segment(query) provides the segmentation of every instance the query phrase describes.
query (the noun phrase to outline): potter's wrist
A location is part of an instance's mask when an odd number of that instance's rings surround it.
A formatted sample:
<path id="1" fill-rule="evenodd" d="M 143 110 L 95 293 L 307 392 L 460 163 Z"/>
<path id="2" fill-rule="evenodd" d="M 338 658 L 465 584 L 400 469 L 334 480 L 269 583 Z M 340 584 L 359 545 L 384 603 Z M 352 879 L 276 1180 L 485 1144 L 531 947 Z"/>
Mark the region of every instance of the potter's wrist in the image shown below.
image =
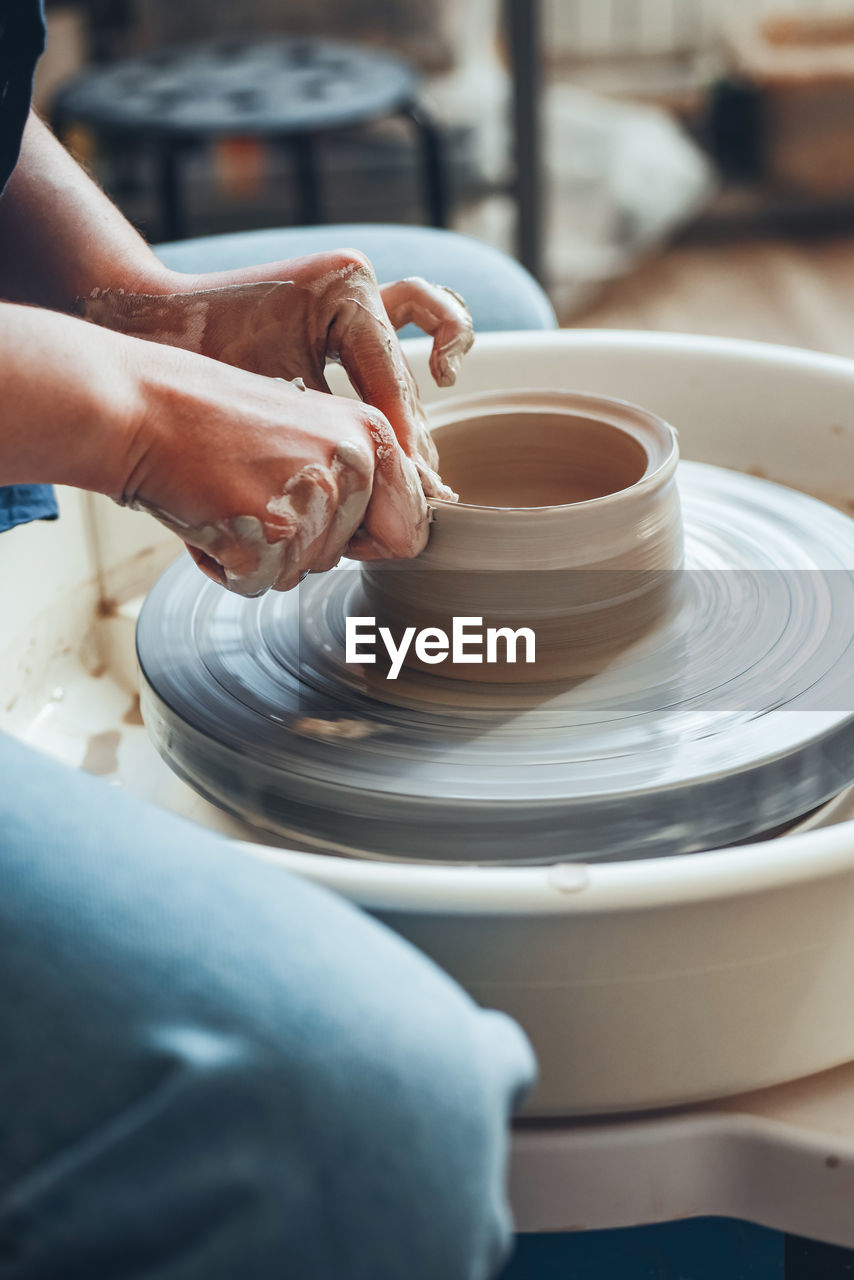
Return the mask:
<path id="1" fill-rule="evenodd" d="M 135 405 L 139 395 L 134 352 L 128 339 L 108 332 L 99 332 L 61 313 L 11 304 L 0 304 L 0 373 L 5 391 L 0 417 L 0 484 L 59 483 L 111 494 L 120 491 L 125 460 L 132 450 Z"/>
<path id="2" fill-rule="evenodd" d="M 132 503 L 146 483 L 149 470 L 157 459 L 168 458 L 181 448 L 180 411 L 184 396 L 184 388 L 193 384 L 197 372 L 191 364 L 198 358 L 170 345 L 157 344 L 129 335 L 109 334 L 109 338 L 120 346 L 124 370 L 124 383 L 121 395 L 122 408 L 114 417 L 114 456 L 100 476 L 99 490 L 123 503 Z"/>
<path id="3" fill-rule="evenodd" d="M 118 255 L 105 266 L 101 264 L 96 268 L 87 265 L 74 282 L 75 293 L 69 296 L 66 305 L 56 307 L 78 316 L 85 316 L 87 305 L 92 298 L 107 296 L 114 298 L 135 294 L 161 296 L 174 292 L 182 288 L 183 277 L 163 265 L 146 245 L 140 244 L 140 253 L 133 255 Z M 108 327 L 121 327 L 117 324 Z"/>
<path id="4" fill-rule="evenodd" d="M 70 420 L 65 422 L 59 439 L 52 481 L 120 498 L 140 444 L 137 427 L 140 420 L 143 390 L 140 372 L 141 361 L 133 343 L 122 335 L 110 333 L 92 335 L 87 332 L 86 354 L 77 383 L 69 392 Z"/>
<path id="5" fill-rule="evenodd" d="M 167 267 L 160 260 L 149 246 L 140 241 L 139 251 L 132 254 L 118 254 L 113 260 L 107 276 L 101 280 L 93 279 L 91 288 L 86 291 L 87 296 L 97 291 L 152 296 L 161 296 L 185 291 L 188 277 Z"/>
<path id="6" fill-rule="evenodd" d="M 192 287 L 195 278 L 171 272 L 137 280 L 135 287 L 95 288 L 85 297 L 79 298 L 74 306 L 76 314 L 87 321 L 126 335 L 198 352 L 200 348 L 198 327 L 195 321 L 197 314 L 197 292 Z"/>

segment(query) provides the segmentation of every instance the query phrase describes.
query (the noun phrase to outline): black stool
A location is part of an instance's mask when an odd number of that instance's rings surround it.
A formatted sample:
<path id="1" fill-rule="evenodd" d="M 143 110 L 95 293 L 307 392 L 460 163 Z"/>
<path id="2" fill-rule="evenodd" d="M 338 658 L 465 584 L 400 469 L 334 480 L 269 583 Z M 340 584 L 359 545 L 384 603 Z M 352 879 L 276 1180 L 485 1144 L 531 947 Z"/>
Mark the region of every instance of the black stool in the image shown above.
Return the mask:
<path id="1" fill-rule="evenodd" d="M 441 133 L 418 99 L 419 77 L 411 63 L 398 56 L 364 47 L 313 39 L 272 37 L 264 40 L 224 40 L 157 51 L 86 72 L 61 89 L 53 106 L 53 124 L 60 135 L 69 125 L 82 124 L 114 144 L 131 143 L 152 149 L 157 162 L 162 234 L 166 240 L 183 239 L 187 234 L 182 181 L 182 160 L 189 150 L 210 141 L 232 137 L 253 137 L 286 143 L 293 153 L 298 180 L 299 222 L 310 225 L 323 221 L 317 143 L 320 135 L 395 116 L 406 117 L 414 126 L 420 150 L 423 192 L 430 224 L 441 228 L 447 225 L 447 195 Z"/>

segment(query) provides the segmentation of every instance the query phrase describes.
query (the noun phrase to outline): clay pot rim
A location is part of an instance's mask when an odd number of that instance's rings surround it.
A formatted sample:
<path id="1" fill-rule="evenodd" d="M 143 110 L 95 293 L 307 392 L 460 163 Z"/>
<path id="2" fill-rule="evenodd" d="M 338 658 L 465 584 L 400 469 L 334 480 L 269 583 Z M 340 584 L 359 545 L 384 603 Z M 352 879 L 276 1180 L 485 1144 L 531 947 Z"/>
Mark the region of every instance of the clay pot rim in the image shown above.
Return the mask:
<path id="1" fill-rule="evenodd" d="M 429 427 L 432 434 L 462 420 L 459 409 L 472 409 L 466 416 L 474 420 L 483 415 L 509 414 L 530 409 L 568 416 L 600 418 L 603 424 L 624 432 L 643 448 L 647 456 L 647 465 L 641 477 L 630 485 L 598 497 L 570 503 L 517 507 L 497 506 L 448 500 L 431 495 L 428 506 L 443 511 L 465 511 L 498 514 L 509 519 L 528 516 L 532 513 L 557 513 L 600 511 L 617 502 L 624 504 L 630 496 L 642 498 L 674 475 L 679 461 L 678 433 L 672 425 L 655 413 L 631 401 L 584 391 L 567 391 L 559 388 L 535 387 L 508 391 L 470 393 L 440 400 L 431 404 Z M 658 460 L 653 457 L 647 440 L 627 429 L 624 421 L 614 421 L 623 413 L 636 420 L 636 426 L 661 434 L 660 446 L 662 455 Z"/>

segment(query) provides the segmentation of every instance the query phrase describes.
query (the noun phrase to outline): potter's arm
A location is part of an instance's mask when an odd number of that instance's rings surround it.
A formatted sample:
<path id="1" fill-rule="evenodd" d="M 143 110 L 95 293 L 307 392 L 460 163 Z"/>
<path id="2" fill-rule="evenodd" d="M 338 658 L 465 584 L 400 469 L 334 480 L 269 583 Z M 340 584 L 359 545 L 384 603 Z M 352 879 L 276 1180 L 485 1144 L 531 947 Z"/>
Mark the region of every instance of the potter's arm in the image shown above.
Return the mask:
<path id="1" fill-rule="evenodd" d="M 453 383 L 460 358 L 472 343 L 471 319 L 463 301 L 447 289 L 416 279 L 378 286 L 369 262 L 349 249 L 241 270 L 190 276 L 166 270 L 148 246 L 33 113 L 23 138 L 20 160 L 0 201 L 0 297 L 65 311 L 84 309 L 85 317 L 112 329 L 194 351 L 256 372 L 288 378 L 301 377 L 311 389 L 326 390 L 323 368 L 328 357 L 340 359 L 363 399 L 383 411 L 402 446 L 417 467 L 426 494 L 452 497 L 437 476 L 435 453 L 425 427 L 416 391 L 393 330 L 412 319 L 434 338 L 431 373 L 442 386 Z"/>
<path id="2" fill-rule="evenodd" d="M 158 346 L 46 309 L 0 302 L 0 485 L 57 482 L 102 492 L 154 514 L 183 539 L 204 571 L 236 592 L 255 595 L 271 587 L 288 590 L 306 571 L 327 569 L 347 550 L 369 557 L 414 555 L 427 540 L 427 512 L 417 475 L 381 413 L 356 401 L 306 390 L 166 345 Z"/>
<path id="3" fill-rule="evenodd" d="M 139 389 L 128 340 L 111 333 L 98 334 L 95 343 L 83 322 L 50 311 L 0 302 L 0 384 L 4 389 L 0 407 L 0 485 L 35 483 L 63 483 L 106 493 L 121 494 L 132 447 L 134 418 L 139 408 Z"/>
<path id="4" fill-rule="evenodd" d="M 71 311 L 77 297 L 88 295 L 94 287 L 134 289 L 151 294 L 174 289 L 174 274 L 166 271 L 138 233 L 35 115 L 31 113 L 23 136 L 20 158 L 0 201 L 0 297 L 10 301 L 30 303 L 60 311 Z"/>

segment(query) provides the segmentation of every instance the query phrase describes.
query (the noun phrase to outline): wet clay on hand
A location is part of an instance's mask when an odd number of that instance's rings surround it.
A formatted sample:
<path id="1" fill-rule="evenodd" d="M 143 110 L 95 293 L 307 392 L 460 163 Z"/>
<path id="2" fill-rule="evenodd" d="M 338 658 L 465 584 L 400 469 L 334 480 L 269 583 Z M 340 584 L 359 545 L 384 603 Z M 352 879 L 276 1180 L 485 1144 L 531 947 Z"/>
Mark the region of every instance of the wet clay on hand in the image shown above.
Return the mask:
<path id="1" fill-rule="evenodd" d="M 158 403 L 158 454 L 194 454 L 195 467 L 171 467 L 183 477 L 184 489 L 168 480 L 166 469 L 154 484 L 131 481 L 119 500 L 150 512 L 181 536 L 204 571 L 230 588 L 253 596 L 271 587 L 289 589 L 307 572 L 330 568 L 344 551 L 362 560 L 414 556 L 424 547 L 428 534 L 425 495 L 453 502 L 456 495 L 438 477 L 436 454 L 413 378 L 397 342 L 394 326 L 414 319 L 434 338 L 430 369 L 441 386 L 453 383 L 460 359 L 473 343 L 471 319 L 463 301 L 451 291 L 415 278 L 379 288 L 369 263 L 359 253 L 343 250 L 277 264 L 283 278 L 228 283 L 212 288 L 194 288 L 190 277 L 187 289 L 159 296 L 97 289 L 77 306 L 84 319 L 174 348 L 181 348 L 243 371 L 285 381 L 310 397 L 322 392 L 307 415 L 283 401 L 278 424 L 265 403 L 260 419 L 275 431 L 252 444 L 236 423 L 219 444 L 184 412 L 169 439 L 170 402 Z M 330 395 L 324 372 L 327 360 L 340 361 L 363 402 L 362 407 Z M 235 483 L 216 474 L 231 456 Z M 235 496 L 240 474 L 253 470 L 245 479 L 246 501 Z M 211 396 L 226 374 L 209 374 Z M 258 469 L 266 475 L 267 495 L 258 492 Z M 287 467 L 288 440 L 292 440 L 292 466 Z M 197 396 L 198 413 L 211 412 Z"/>
<path id="2" fill-rule="evenodd" d="M 356 400 L 307 390 L 302 384 L 255 376 L 239 369 L 171 348 L 163 348 L 144 365 L 139 409 L 128 433 L 121 492 L 113 495 L 122 503 L 150 513 L 181 537 L 202 569 L 218 583 L 245 595 L 258 595 L 270 588 L 290 590 L 307 571 L 322 572 L 336 563 L 357 537 L 369 540 L 376 553 L 389 557 L 413 557 L 425 546 L 428 534 L 428 510 L 415 467 L 402 450 L 382 413 Z"/>
<path id="3" fill-rule="evenodd" d="M 189 290 L 158 296 L 97 289 L 77 306 L 84 318 L 133 335 L 188 349 L 260 374 L 291 380 L 299 376 L 310 389 L 329 391 L 324 372 L 327 360 L 340 361 L 361 398 L 381 411 L 391 423 L 401 447 L 415 465 L 427 497 L 454 498 L 437 473 L 437 458 L 416 386 L 396 337 L 395 329 L 412 320 L 434 339 L 429 368 L 439 386 L 453 385 L 461 359 L 474 342 L 471 317 L 462 299 L 454 291 L 414 277 L 379 287 L 369 263 L 360 255 L 346 250 L 286 262 L 287 278 Z"/>

